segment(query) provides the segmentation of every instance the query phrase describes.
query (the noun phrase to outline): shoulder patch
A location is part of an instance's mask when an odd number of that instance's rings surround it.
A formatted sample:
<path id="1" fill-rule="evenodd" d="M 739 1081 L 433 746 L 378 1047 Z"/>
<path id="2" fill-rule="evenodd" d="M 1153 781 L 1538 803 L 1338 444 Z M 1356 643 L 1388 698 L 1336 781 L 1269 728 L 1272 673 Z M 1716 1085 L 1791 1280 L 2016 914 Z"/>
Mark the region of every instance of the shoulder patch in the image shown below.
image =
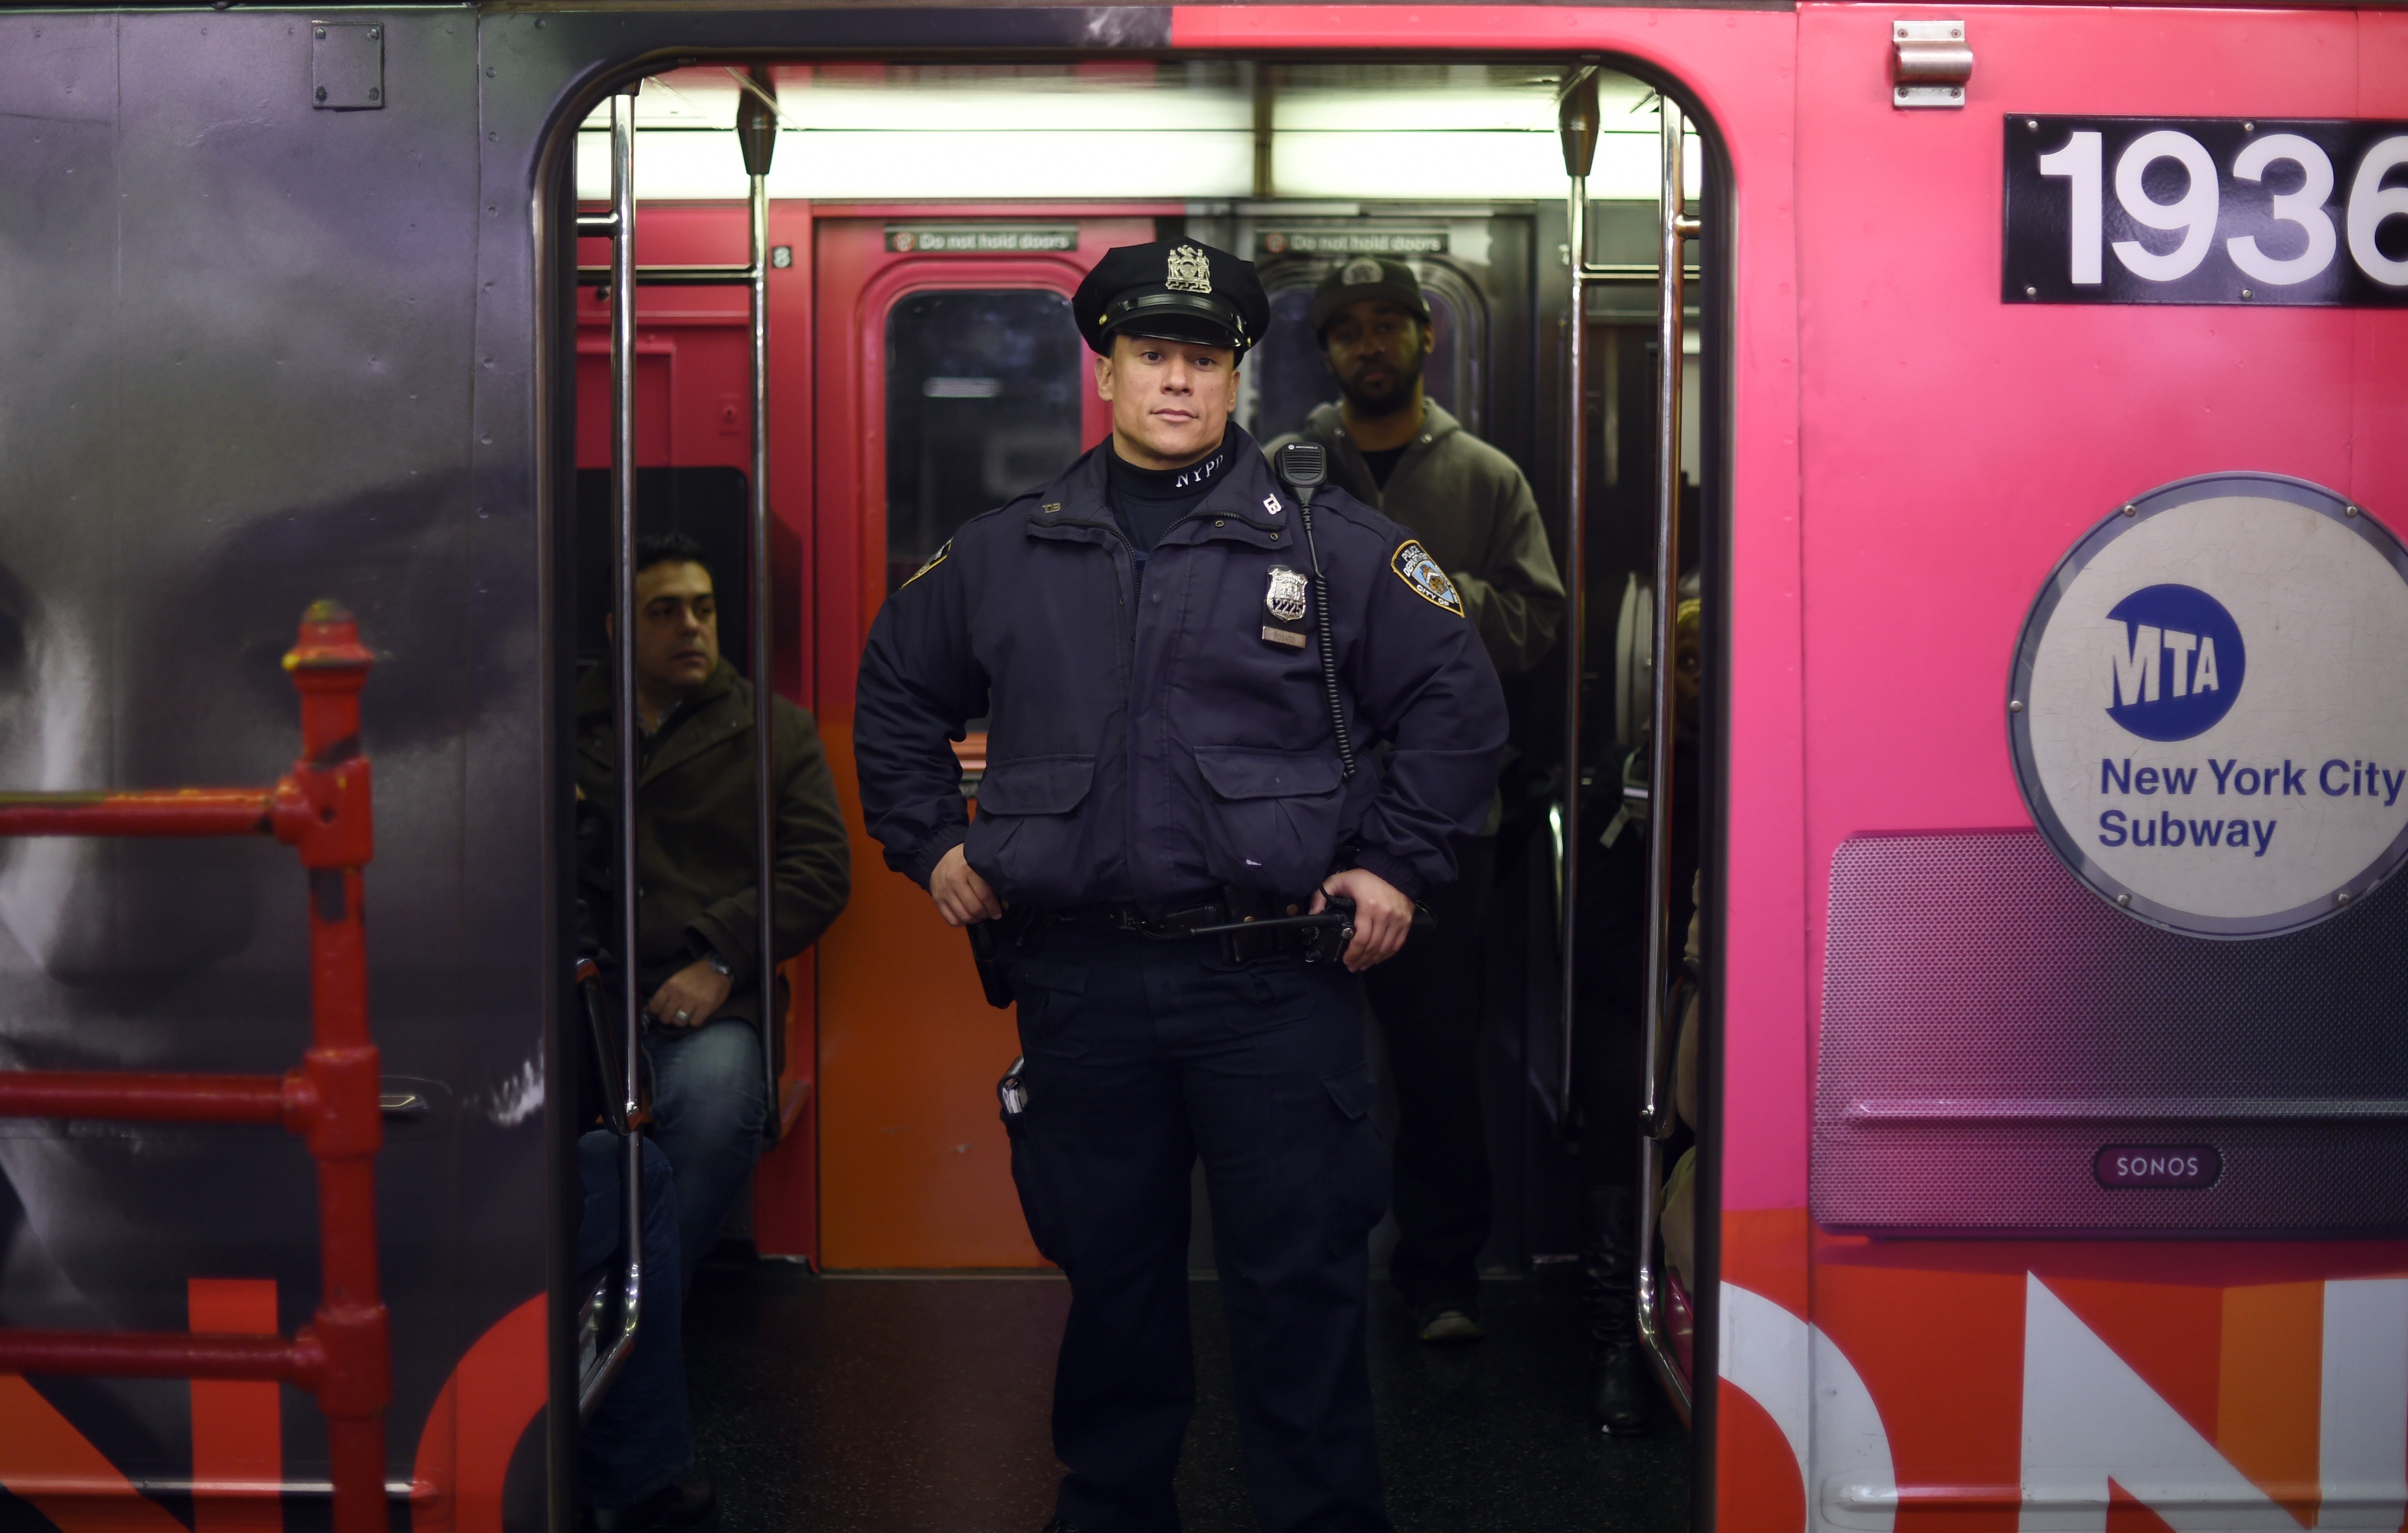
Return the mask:
<path id="1" fill-rule="evenodd" d="M 945 561 L 950 552 L 951 542 L 950 538 L 896 589 L 902 589 L 928 573 Z"/>
<path id="2" fill-rule="evenodd" d="M 1461 597 L 1447 575 L 1416 539 L 1407 539 L 1397 548 L 1391 559 L 1392 567 L 1408 587 L 1432 604 L 1459 616 L 1464 612 Z"/>

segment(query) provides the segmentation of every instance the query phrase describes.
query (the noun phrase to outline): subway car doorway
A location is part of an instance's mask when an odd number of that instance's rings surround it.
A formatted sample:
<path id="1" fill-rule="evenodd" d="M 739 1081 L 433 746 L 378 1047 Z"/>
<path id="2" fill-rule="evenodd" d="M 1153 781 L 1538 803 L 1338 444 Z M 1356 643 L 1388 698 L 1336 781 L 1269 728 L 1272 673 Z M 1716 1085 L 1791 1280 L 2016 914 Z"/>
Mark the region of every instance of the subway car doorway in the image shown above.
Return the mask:
<path id="1" fill-rule="evenodd" d="M 1242 365 L 1235 422 L 1260 445 L 1345 418 L 1317 293 L 1372 272 L 1406 271 L 1429 315 L 1416 361 L 1428 425 L 1484 442 L 1537 508 L 1542 555 L 1570 590 L 1551 639 L 1527 645 L 1504 677 L 1512 735 L 1479 856 L 1471 1035 L 1485 1237 L 1477 1242 L 1478 1340 L 1420 1340 L 1415 1307 L 1390 1283 L 1400 1227 L 1392 1211 L 1372 1234 L 1369 1351 L 1389 1509 L 1398 1528 L 1684 1526 L 1689 1515 L 1687 1286 L 1648 1236 L 1695 1125 L 1666 1113 L 1643 1154 L 1634 1127 L 1650 1067 L 1646 988 L 1677 964 L 1706 817 L 1698 711 L 1655 757 L 1657 635 L 1695 672 L 1699 606 L 1715 598 L 1701 484 L 1713 440 L 1695 241 L 1668 374 L 1659 320 L 1667 135 L 1656 91 L 1634 76 L 1556 59 L 1360 64 L 1174 57 L 1156 61 L 929 64 L 792 60 L 681 64 L 599 103 L 576 134 L 573 204 L 558 209 L 568 398 L 560 401 L 566 683 L 612 679 L 621 526 L 690 537 L 710 573 L 728 664 L 813 713 L 850 838 L 851 903 L 810 949 L 779 966 L 785 1008 L 767 1022 L 771 1136 L 688 1296 L 684 1332 L 699 1461 L 720 1488 L 725 1526 L 1042 1527 L 1060 1475 L 1045 1428 L 1068 1287 L 1032 1241 L 1013 1182 L 996 1085 L 1023 1050 L 1012 1013 L 986 1004 L 968 943 L 865 833 L 853 748 L 854 680 L 879 608 L 972 519 L 1045 480 L 1111 434 L 1070 297 L 1108 250 L 1177 238 L 1254 261 L 1269 299 L 1270 325 Z M 1250 1529 L 1211 1207 L 1199 1167 L 1189 1199 L 1197 1407 L 1177 1483 L 1185 1526 Z M 1627 1344 L 1648 1397 L 1643 1434 L 1599 1429 L 1593 1352 Z M 1409 1125 L 1388 1029 L 1367 1003 L 1379 1124 L 1392 1144 Z M 624 1037 L 578 1022 L 566 1059 L 602 1081 Z M 1705 207 L 1705 147 L 1673 122 L 1684 206 Z M 982 719 L 954 745 L 973 813 L 988 761 Z M 1648 824 L 1649 774 L 1670 771 L 1680 823 Z M 614 1300 L 597 1286 L 564 1297 L 593 1311 L 604 1355 Z M 1567 198 L 1567 133 L 1586 146 L 1585 196 Z M 1660 526 L 1678 547 L 1661 603 Z M 1655 1061 L 1670 1080 L 1670 1017 Z"/>

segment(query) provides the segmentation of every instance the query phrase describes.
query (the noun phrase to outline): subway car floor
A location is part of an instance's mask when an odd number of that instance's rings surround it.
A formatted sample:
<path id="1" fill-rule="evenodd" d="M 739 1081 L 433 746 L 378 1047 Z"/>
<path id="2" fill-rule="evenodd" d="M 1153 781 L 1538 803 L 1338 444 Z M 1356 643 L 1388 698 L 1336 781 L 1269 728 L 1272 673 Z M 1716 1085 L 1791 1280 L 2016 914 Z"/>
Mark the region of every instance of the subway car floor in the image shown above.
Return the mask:
<path id="1" fill-rule="evenodd" d="M 1054 1352 L 1069 1295 L 1054 1276 L 817 1277 L 797 1265 L 714 1263 L 699 1274 L 686 1317 L 687 1354 L 698 1456 L 722 1495 L 725 1533 L 1038 1533 L 1050 1517 L 1058 1469 L 1049 1447 L 1048 1418 Z M 1416 1341 L 1392 1292 L 1374 1287 L 1370 1354 L 1390 1512 L 1399 1533 L 1671 1533 L 1686 1525 L 1687 1436 L 1667 1411 L 1651 1437 L 1622 1441 L 1599 1435 L 1584 1414 L 1584 1349 L 1572 1274 L 1566 1269 L 1538 1280 L 1490 1282 L 1483 1297 L 1489 1340 L 1443 1349 Z M 1251 1533 L 1255 1526 L 1243 1489 L 1217 1283 L 1205 1278 L 1192 1285 L 1200 1396 L 1178 1483 L 1185 1533 Z"/>

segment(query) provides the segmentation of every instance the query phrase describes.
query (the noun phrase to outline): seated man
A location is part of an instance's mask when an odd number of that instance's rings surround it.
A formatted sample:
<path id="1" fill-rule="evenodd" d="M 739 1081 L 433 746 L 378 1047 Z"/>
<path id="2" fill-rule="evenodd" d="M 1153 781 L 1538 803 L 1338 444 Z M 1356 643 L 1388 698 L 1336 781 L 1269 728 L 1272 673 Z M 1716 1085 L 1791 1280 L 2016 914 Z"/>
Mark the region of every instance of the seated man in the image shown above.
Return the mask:
<path id="1" fill-rule="evenodd" d="M 638 542 L 635 672 L 640 741 L 636 828 L 638 897 L 638 981 L 655 1085 L 653 1139 L 676 1172 L 684 1293 L 755 1162 L 777 1103 L 768 1100 L 757 1028 L 780 1024 L 784 991 L 764 1002 L 757 986 L 752 687 L 721 658 L 713 583 L 698 543 L 675 534 Z M 772 709 L 776 957 L 781 962 L 809 947 L 841 910 L 849 895 L 849 844 L 822 746 L 810 713 L 778 697 Z M 616 813 L 612 679 L 599 666 L 578 688 L 577 787 L 585 800 Z M 595 911 L 617 912 L 615 855 L 586 870 Z M 616 947 L 615 912 L 600 921 L 605 947 Z"/>

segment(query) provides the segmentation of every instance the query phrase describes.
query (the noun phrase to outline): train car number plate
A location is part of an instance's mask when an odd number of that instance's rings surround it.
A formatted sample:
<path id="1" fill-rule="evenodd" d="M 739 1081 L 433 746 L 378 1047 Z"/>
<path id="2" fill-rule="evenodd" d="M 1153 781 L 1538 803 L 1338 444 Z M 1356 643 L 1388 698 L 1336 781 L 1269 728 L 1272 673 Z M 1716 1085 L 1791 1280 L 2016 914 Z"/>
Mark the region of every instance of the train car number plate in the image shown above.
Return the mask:
<path id="1" fill-rule="evenodd" d="M 2408 122 L 2322 120 L 2098 118 L 2010 114 L 2004 121 L 2004 251 L 2001 299 L 2009 303 L 2066 303 L 2381 307 L 2408 306 Z"/>

